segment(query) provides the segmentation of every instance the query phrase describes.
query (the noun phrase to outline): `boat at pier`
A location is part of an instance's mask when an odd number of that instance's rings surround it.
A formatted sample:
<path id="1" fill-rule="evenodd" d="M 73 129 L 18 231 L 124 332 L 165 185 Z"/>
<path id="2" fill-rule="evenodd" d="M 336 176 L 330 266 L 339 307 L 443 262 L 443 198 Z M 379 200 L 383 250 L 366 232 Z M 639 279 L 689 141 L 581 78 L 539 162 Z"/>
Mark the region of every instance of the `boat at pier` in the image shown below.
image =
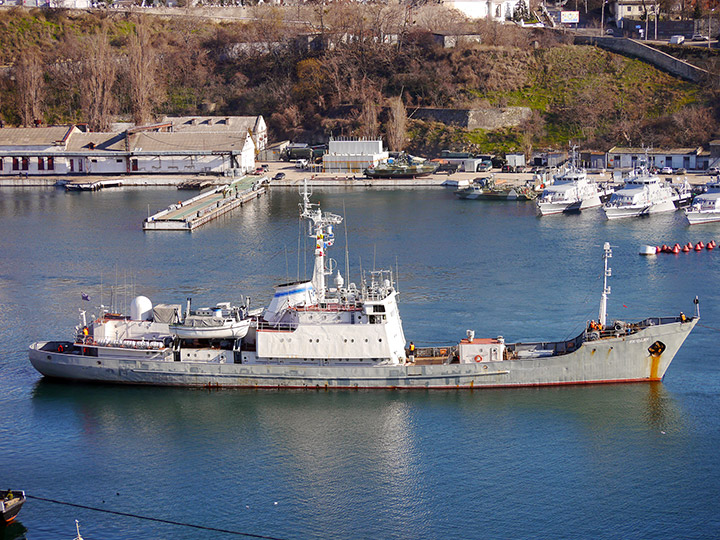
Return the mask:
<path id="1" fill-rule="evenodd" d="M 566 212 L 575 212 L 591 208 L 599 207 L 609 198 L 611 191 L 605 188 L 596 182 L 589 179 L 586 170 L 577 166 L 576 147 L 573 147 L 573 153 L 568 167 L 562 174 L 555 176 L 553 184 L 546 187 L 537 201 L 538 212 L 542 215 L 551 215 Z"/>
<path id="2" fill-rule="evenodd" d="M 686 182 L 678 186 L 674 186 L 660 180 L 659 176 L 651 174 L 643 162 L 626 180 L 624 186 L 613 193 L 609 201 L 602 207 L 608 220 L 629 217 L 639 217 L 656 213 L 673 212 L 689 203 L 692 197 L 690 189 Z"/>
<path id="3" fill-rule="evenodd" d="M 695 197 L 689 207 L 685 209 L 686 217 L 691 225 L 703 223 L 707 223 L 720 221 L 720 177 L 714 182 L 708 183 L 706 192 Z"/>
<path id="4" fill-rule="evenodd" d="M 428 389 L 504 387 L 647 381 L 660 381 L 678 350 L 699 319 L 697 308 L 694 316 L 649 317 L 633 323 L 607 319 L 608 261 L 612 253 L 608 243 L 604 247 L 605 280 L 598 320 L 587 324 L 583 331 L 570 340 L 509 343 L 502 337 L 478 339 L 472 331 L 445 346 L 406 348 L 406 340 L 398 305 L 398 291 L 393 270 L 377 270 L 362 276 L 359 284 L 347 283 L 327 254 L 334 242 L 334 227 L 343 221 L 341 216 L 325 212 L 311 202 L 306 185 L 302 193 L 301 217 L 308 222 L 314 249 L 314 265 L 311 279 L 277 285 L 272 300 L 264 310 L 248 313 L 249 325 L 246 335 L 188 339 L 172 331 L 180 306 L 162 305 L 151 308 L 145 300 L 133 301 L 129 316 L 105 313 L 90 324 L 83 319 L 70 340 L 37 341 L 29 347 L 29 358 L 34 368 L 47 377 L 81 381 L 178 386 L 294 388 L 341 388 Z"/>
<path id="5" fill-rule="evenodd" d="M 494 175 L 483 178 L 475 179 L 470 186 L 456 190 L 455 193 L 460 199 L 481 200 L 510 200 L 527 201 L 536 199 L 539 193 L 530 185 L 523 185 L 517 186 L 495 181 Z"/>

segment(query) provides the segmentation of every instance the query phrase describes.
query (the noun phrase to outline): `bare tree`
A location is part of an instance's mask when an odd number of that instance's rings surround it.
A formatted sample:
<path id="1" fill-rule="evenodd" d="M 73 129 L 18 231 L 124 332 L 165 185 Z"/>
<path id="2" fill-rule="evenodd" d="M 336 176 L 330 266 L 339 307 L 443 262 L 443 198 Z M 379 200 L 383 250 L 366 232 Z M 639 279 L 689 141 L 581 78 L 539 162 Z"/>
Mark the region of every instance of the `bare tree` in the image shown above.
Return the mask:
<path id="1" fill-rule="evenodd" d="M 109 129 L 111 120 L 117 109 L 117 102 L 113 89 L 116 80 L 117 68 L 116 59 L 109 42 L 106 29 L 86 37 L 82 50 L 81 65 L 79 72 L 80 103 L 81 109 L 90 129 L 94 131 L 105 131 Z"/>
<path id="2" fill-rule="evenodd" d="M 392 151 L 400 151 L 404 150 L 407 140 L 406 136 L 407 114 L 404 104 L 401 97 L 394 97 L 389 100 L 389 116 L 386 125 L 386 135 L 388 146 Z"/>
<path id="3" fill-rule="evenodd" d="M 130 89 L 130 103 L 133 122 L 137 125 L 147 124 L 151 121 L 154 107 L 160 97 L 157 82 L 157 56 L 152 44 L 149 32 L 141 20 L 135 27 L 135 32 L 131 32 L 128 47 L 128 57 L 129 63 L 128 78 Z"/>
<path id="4" fill-rule="evenodd" d="M 23 126 L 29 126 L 41 120 L 44 98 L 45 84 L 43 74 L 43 67 L 40 53 L 37 48 L 28 48 L 22 52 L 13 70 L 17 92 L 17 105 Z"/>
<path id="5" fill-rule="evenodd" d="M 372 98 L 374 97 L 369 95 L 365 97 L 358 119 L 359 125 L 357 131 L 358 136 L 366 138 L 374 138 L 378 136 L 379 127 L 378 120 L 378 107 L 376 101 Z"/>

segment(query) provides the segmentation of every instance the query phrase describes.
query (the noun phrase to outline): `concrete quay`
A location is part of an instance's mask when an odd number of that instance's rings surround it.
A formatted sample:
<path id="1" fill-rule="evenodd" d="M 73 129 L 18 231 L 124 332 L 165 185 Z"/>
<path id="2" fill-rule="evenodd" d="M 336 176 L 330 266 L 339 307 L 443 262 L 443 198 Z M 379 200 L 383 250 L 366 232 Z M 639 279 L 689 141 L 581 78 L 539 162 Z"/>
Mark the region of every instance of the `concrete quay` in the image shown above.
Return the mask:
<path id="1" fill-rule="evenodd" d="M 191 231 L 242 205 L 260 196 L 266 192 L 264 177 L 244 177 L 231 183 L 207 190 L 196 196 L 172 205 L 166 209 L 147 218 L 143 223 L 143 230 L 184 231 Z"/>

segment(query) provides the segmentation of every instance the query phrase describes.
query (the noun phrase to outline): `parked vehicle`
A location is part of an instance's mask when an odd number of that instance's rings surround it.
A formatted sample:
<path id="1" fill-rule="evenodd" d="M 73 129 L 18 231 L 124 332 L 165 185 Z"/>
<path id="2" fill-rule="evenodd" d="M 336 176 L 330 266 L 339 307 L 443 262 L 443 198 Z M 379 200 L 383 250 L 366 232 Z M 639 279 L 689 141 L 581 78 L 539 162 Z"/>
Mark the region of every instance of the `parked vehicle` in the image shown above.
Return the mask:
<path id="1" fill-rule="evenodd" d="M 477 166 L 477 171 L 475 172 L 486 172 L 491 171 L 493 165 L 489 162 L 483 162 Z"/>
<path id="2" fill-rule="evenodd" d="M 281 180 L 285 178 L 286 174 L 282 172 L 278 172 L 273 178 L 273 180 Z"/>
<path id="3" fill-rule="evenodd" d="M 694 34 L 691 38 L 691 41 L 709 41 L 709 36 L 707 36 L 697 33 L 698 34 Z"/>
<path id="4" fill-rule="evenodd" d="M 720 174 L 720 169 L 716 167 L 712 167 L 707 170 L 707 174 L 710 175 L 716 175 Z"/>
<path id="5" fill-rule="evenodd" d="M 687 172 L 687 170 L 686 169 L 681 167 L 682 168 L 678 168 L 673 171 L 675 175 L 676 174 L 686 174 Z"/>
<path id="6" fill-rule="evenodd" d="M 669 41 L 670 44 L 677 44 L 677 45 L 681 44 L 685 41 L 685 37 L 682 35 L 672 35 Z"/>
<path id="7" fill-rule="evenodd" d="M 660 172 L 663 174 L 673 174 L 673 170 L 671 167 L 665 166 L 667 167 L 663 167 Z"/>

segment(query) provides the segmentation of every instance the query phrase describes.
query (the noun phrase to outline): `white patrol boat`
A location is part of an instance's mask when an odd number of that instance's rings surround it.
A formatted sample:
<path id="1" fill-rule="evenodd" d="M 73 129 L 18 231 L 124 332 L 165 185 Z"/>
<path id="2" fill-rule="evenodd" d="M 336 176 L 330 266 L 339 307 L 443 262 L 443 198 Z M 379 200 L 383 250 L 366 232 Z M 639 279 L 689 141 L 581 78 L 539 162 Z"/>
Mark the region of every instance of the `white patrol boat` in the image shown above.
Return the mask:
<path id="1" fill-rule="evenodd" d="M 695 197 L 691 205 L 685 210 L 688 221 L 691 225 L 705 223 L 720 221 L 720 176 L 713 182 L 707 184 L 707 191 Z"/>
<path id="2" fill-rule="evenodd" d="M 106 315 L 90 326 L 82 325 L 70 341 L 41 341 L 30 345 L 29 355 L 32 365 L 45 376 L 71 380 L 155 385 L 290 388 L 462 388 L 505 387 L 661 380 L 678 349 L 696 324 L 699 315 L 648 318 L 635 323 L 606 322 L 610 245 L 605 245 L 605 280 L 599 320 L 573 339 L 554 342 L 508 343 L 501 337 L 477 340 L 471 330 L 465 339 L 440 347 L 422 347 L 407 352 L 392 271 L 372 272 L 359 286 L 346 284 L 337 271 L 332 288 L 326 281 L 334 273 L 333 262 L 326 254 L 333 243 L 333 226 L 341 222 L 341 216 L 322 212 L 317 205 L 310 204 L 308 190 L 304 188 L 301 216 L 310 222 L 315 258 L 312 280 L 277 285 L 271 304 L 253 319 L 246 336 L 203 340 L 188 340 L 172 334 L 169 327 L 180 306 L 163 306 L 152 309 L 143 301 L 135 302 L 130 317 Z M 134 336 L 133 340 L 114 338 L 121 333 Z"/>
<path id="3" fill-rule="evenodd" d="M 613 193 L 609 201 L 602 207 L 608 220 L 629 217 L 638 217 L 656 213 L 673 212 L 690 201 L 691 193 L 686 182 L 676 188 L 669 184 L 661 181 L 659 177 L 650 173 L 643 162 L 626 180 L 624 186 Z"/>
<path id="4" fill-rule="evenodd" d="M 569 167 L 561 174 L 554 177 L 554 183 L 546 187 L 537 201 L 538 212 L 542 215 L 550 215 L 571 212 L 600 207 L 608 195 L 607 190 L 594 181 L 590 180 L 585 169 L 577 167 L 576 147 L 573 147 Z"/>

